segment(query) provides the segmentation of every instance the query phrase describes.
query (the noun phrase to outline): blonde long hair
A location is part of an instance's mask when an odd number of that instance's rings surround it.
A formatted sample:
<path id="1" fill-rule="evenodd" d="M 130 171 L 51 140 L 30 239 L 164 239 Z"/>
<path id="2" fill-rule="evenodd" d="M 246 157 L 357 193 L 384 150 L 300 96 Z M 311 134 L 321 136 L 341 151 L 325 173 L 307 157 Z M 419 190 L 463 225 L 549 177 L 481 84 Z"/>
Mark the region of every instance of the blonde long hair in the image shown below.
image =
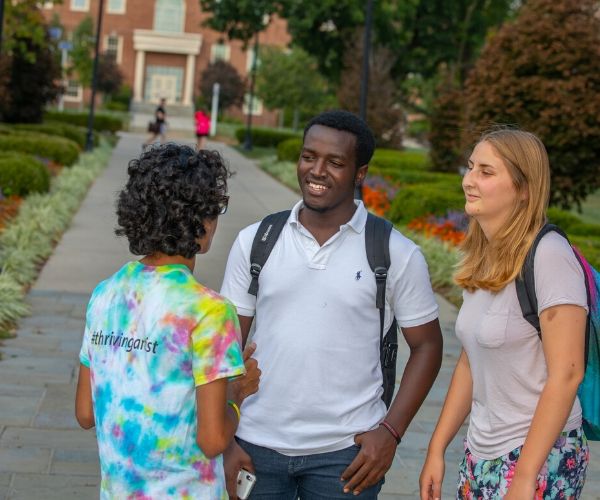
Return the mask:
<path id="1" fill-rule="evenodd" d="M 477 143 L 488 142 L 502 159 L 510 174 L 517 193 L 527 192 L 527 197 L 518 197 L 511 214 L 497 232 L 492 241 L 488 241 L 478 222 L 474 219 L 470 220 L 466 237 L 461 246 L 464 256 L 458 265 L 458 269 L 454 277 L 456 283 L 467 290 L 484 289 L 496 292 L 502 289 L 519 275 L 528 251 L 537 233 L 545 222 L 550 190 L 550 172 L 548 156 L 545 147 L 538 137 L 531 133 L 516 129 L 501 128 L 492 130 L 483 134 Z"/>

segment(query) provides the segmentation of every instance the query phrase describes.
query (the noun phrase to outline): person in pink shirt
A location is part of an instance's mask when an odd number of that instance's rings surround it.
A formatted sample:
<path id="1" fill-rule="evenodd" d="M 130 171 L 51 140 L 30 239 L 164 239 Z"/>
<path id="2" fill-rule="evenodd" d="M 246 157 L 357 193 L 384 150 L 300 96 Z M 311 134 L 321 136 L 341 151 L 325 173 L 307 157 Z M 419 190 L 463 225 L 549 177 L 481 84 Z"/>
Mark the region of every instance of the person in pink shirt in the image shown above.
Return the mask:
<path id="1" fill-rule="evenodd" d="M 195 128 L 197 140 L 197 149 L 199 150 L 204 149 L 206 140 L 205 138 L 209 135 L 210 131 L 210 116 L 205 109 L 199 108 L 195 113 Z"/>

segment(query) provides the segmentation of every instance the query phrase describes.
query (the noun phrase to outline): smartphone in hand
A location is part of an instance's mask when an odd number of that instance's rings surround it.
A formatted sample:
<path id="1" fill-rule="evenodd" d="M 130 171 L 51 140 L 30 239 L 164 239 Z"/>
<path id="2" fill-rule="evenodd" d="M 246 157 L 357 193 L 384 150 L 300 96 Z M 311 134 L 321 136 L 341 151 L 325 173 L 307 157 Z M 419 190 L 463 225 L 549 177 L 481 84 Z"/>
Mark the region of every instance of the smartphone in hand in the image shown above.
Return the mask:
<path id="1" fill-rule="evenodd" d="M 240 469 L 237 479 L 237 495 L 240 500 L 246 500 L 249 496 L 251 491 L 255 484 L 256 480 L 256 476 L 250 472 L 244 469 Z"/>

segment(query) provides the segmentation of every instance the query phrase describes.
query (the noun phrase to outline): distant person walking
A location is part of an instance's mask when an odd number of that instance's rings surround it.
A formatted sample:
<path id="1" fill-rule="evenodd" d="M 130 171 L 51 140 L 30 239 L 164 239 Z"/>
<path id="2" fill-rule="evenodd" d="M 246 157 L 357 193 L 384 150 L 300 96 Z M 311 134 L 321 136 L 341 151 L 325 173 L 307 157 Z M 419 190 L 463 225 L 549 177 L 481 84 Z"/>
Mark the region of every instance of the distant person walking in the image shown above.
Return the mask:
<path id="1" fill-rule="evenodd" d="M 199 108 L 195 113 L 195 126 L 197 141 L 197 150 L 204 149 L 206 141 L 206 137 L 210 134 L 210 116 L 205 109 Z"/>
<path id="2" fill-rule="evenodd" d="M 164 143 L 166 139 L 166 98 L 161 98 L 158 106 L 155 111 L 155 118 L 154 122 L 150 122 L 148 131 L 153 135 L 143 144 L 146 146 L 153 143 L 160 137 L 160 143 Z"/>

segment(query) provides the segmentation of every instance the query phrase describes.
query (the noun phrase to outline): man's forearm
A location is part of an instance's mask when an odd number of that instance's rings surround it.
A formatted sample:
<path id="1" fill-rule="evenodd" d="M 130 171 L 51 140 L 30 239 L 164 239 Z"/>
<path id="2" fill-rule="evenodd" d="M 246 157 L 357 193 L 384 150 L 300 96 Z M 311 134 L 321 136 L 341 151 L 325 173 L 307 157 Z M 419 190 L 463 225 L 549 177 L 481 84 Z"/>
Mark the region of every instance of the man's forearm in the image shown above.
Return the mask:
<path id="1" fill-rule="evenodd" d="M 439 341 L 430 342 L 411 349 L 411 353 L 403 374 L 398 392 L 391 405 L 386 419 L 396 430 L 402 436 L 422 404 L 430 390 L 438 374 L 441 365 L 443 345 L 440 335 Z"/>

